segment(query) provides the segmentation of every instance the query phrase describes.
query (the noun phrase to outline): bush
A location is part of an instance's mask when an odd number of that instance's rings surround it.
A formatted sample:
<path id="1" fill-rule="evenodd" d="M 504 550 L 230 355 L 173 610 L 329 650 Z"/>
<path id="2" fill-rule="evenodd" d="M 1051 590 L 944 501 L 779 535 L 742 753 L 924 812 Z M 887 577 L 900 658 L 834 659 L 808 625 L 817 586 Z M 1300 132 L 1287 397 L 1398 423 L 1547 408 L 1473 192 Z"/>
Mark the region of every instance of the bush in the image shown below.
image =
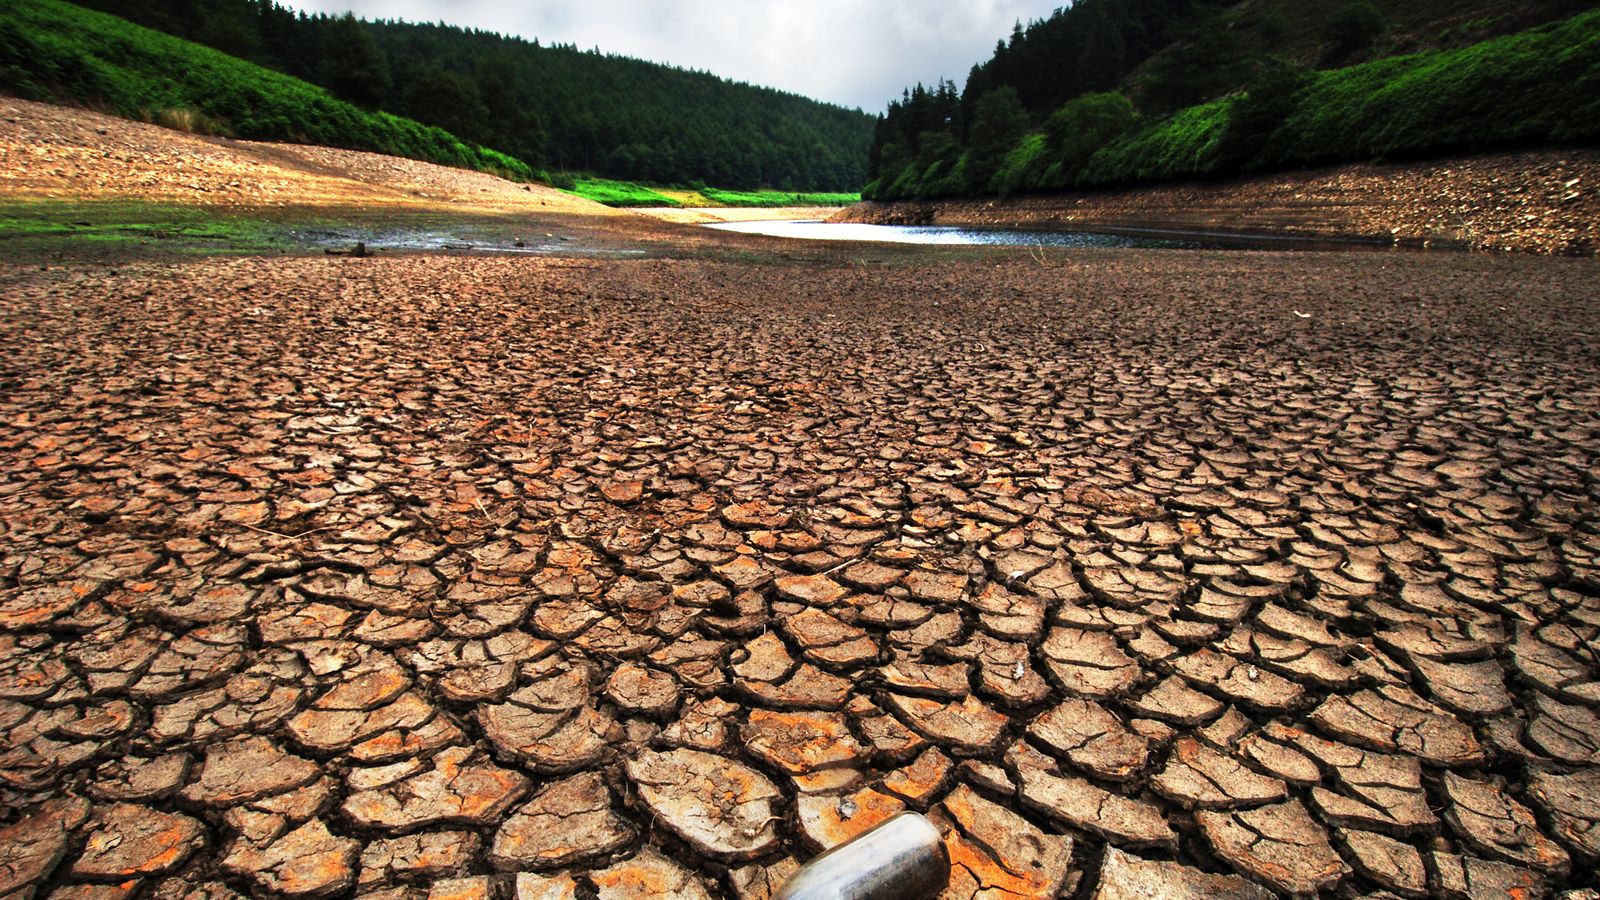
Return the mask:
<path id="1" fill-rule="evenodd" d="M 1386 29 L 1386 21 L 1381 11 L 1368 0 L 1355 0 L 1344 5 L 1336 12 L 1327 25 L 1324 36 L 1328 49 L 1324 59 L 1325 64 L 1339 62 L 1369 48 Z"/>
<path id="2" fill-rule="evenodd" d="M 1226 130 L 1222 138 L 1217 167 L 1219 171 L 1248 171 L 1258 168 L 1271 152 L 1271 143 L 1285 121 L 1294 111 L 1302 93 L 1311 82 L 1310 74 L 1282 62 L 1268 65 L 1253 81 L 1234 105 Z"/>
<path id="3" fill-rule="evenodd" d="M 1033 134 L 1026 136 L 1008 153 L 990 182 L 989 189 L 1002 197 L 1036 185 L 1040 170 L 1047 159 L 1045 135 Z"/>
<path id="4" fill-rule="evenodd" d="M 1080 176 L 1079 183 L 1088 186 L 1172 180 L 1212 174 L 1216 171 L 1222 145 L 1236 100 L 1228 98 L 1189 108 L 1140 130 L 1117 139 L 1094 154 Z"/>
<path id="5" fill-rule="evenodd" d="M 1131 102 L 1119 93 L 1086 94 L 1068 102 L 1045 122 L 1044 132 L 1049 160 L 1055 171 L 1052 187 L 1069 187 L 1075 185 L 1082 170 L 1096 152 L 1135 127 L 1138 116 Z"/>

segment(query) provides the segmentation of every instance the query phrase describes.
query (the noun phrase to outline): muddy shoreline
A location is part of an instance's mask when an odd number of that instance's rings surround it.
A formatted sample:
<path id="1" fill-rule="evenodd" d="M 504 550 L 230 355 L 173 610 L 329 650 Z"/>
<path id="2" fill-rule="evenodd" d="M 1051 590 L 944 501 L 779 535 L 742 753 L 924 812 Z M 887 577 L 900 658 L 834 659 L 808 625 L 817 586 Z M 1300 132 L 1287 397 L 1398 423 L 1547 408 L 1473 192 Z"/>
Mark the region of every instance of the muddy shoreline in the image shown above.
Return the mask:
<path id="1" fill-rule="evenodd" d="M 220 205 L 280 225 L 267 204 L 337 190 L 304 217 L 340 241 L 403 226 L 543 246 L 548 255 L 406 249 L 363 257 L 306 251 L 179 259 L 130 245 L 109 259 L 0 257 L 0 845 L 0 896 L 70 900 L 285 897 L 321 900 L 653 896 L 765 900 L 802 862 L 905 808 L 929 813 L 955 861 L 947 900 L 1007 896 L 1581 896 L 1600 857 L 1600 706 L 1592 657 L 1600 643 L 1600 335 L 1594 260 L 1501 254 L 1030 250 L 791 245 L 618 213 L 449 170 L 314 150 L 327 165 L 261 163 L 258 147 L 192 141 L 154 128 L 14 108 L 34 141 L 8 140 L 10 207 L 69 213 Z M 56 239 L 79 255 L 94 236 L 70 231 Z"/>
<path id="2" fill-rule="evenodd" d="M 1035 227 L 1136 233 L 1197 232 L 1257 237 L 1282 236 L 1559 255 L 1593 255 L 1600 250 L 1600 151 L 1572 149 L 1458 158 L 1420 163 L 1355 165 L 1221 182 L 1163 185 L 1111 192 L 1025 196 L 1006 199 L 940 200 L 857 204 L 830 221 L 881 224 L 933 224 Z"/>

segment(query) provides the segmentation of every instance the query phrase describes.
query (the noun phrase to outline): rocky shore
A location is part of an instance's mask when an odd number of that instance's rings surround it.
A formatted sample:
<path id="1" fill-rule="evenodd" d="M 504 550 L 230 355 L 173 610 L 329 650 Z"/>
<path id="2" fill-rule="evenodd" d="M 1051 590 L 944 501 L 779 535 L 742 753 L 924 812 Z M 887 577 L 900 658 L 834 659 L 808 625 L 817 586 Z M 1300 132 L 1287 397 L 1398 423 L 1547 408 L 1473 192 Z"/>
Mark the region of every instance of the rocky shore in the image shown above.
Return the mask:
<path id="1" fill-rule="evenodd" d="M 1009 199 L 949 200 L 859 204 L 840 213 L 833 221 L 896 224 L 1016 225 L 1081 229 L 1110 228 L 1190 230 L 1348 238 L 1421 245 L 1546 254 L 1594 255 L 1600 247 L 1600 151 L 1572 149 L 1460 158 L 1405 164 L 1363 164 L 1224 182 L 1163 185 L 1113 192 L 1015 197 Z"/>

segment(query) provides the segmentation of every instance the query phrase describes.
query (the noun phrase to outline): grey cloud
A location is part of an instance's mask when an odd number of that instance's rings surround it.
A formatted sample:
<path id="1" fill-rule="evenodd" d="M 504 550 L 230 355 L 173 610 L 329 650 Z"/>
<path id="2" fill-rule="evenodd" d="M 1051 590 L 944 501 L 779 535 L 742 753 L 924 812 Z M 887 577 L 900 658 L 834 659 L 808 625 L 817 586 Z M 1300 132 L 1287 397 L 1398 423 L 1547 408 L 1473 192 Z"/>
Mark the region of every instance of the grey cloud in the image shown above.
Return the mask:
<path id="1" fill-rule="evenodd" d="M 315 12 L 353 12 L 362 17 L 450 23 L 643 58 L 699 70 L 876 112 L 905 87 L 920 81 L 928 85 L 945 76 L 961 84 L 971 66 L 989 55 L 996 40 L 1008 35 L 1013 22 L 1047 16 L 1062 0 L 973 0 L 969 2 L 933 2 L 922 0 L 614 0 L 507 2 L 503 0 L 280 0 L 295 8 Z"/>

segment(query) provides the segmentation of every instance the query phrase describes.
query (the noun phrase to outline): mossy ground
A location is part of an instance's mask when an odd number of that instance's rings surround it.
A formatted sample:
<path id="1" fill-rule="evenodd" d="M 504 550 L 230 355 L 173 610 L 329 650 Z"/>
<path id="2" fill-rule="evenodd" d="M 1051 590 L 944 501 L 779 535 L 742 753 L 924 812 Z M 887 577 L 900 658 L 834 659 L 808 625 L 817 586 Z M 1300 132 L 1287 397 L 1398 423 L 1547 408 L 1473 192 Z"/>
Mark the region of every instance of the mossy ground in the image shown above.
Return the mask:
<path id="1" fill-rule="evenodd" d="M 273 221 L 258 215 L 216 211 L 200 207 L 129 201 L 100 202 L 0 199 L 0 252 L 13 261 L 95 257 L 120 254 L 191 256 L 287 252 L 291 245 L 289 230 L 294 222 Z"/>

